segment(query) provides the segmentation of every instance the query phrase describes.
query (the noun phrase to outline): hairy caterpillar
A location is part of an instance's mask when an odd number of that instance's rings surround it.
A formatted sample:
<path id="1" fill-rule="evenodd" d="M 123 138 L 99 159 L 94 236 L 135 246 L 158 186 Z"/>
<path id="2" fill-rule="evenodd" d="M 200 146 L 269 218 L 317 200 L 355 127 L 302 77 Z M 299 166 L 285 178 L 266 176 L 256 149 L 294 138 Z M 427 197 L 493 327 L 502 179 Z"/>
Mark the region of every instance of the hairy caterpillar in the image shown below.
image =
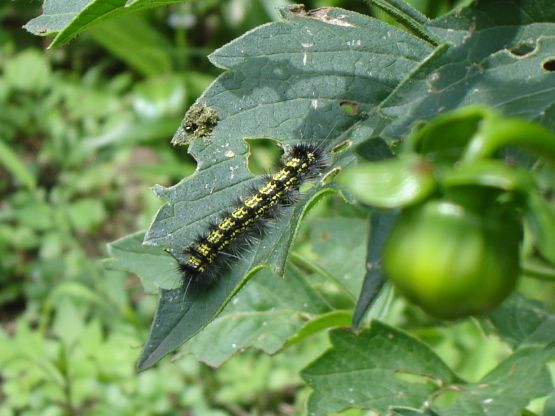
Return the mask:
<path id="1" fill-rule="evenodd" d="M 223 214 L 219 220 L 209 226 L 206 232 L 200 234 L 191 245 L 184 249 L 184 261 L 179 262 L 179 267 L 185 283 L 193 288 L 204 288 L 208 287 L 220 278 L 229 260 L 235 257 L 248 242 L 249 237 L 263 232 L 265 221 L 279 215 L 279 208 L 292 202 L 301 184 L 308 179 L 314 178 L 325 168 L 326 164 L 321 149 L 316 144 L 296 144 L 282 158 L 279 169 L 276 173 L 269 175 L 247 195 L 239 200 L 232 209 Z"/>

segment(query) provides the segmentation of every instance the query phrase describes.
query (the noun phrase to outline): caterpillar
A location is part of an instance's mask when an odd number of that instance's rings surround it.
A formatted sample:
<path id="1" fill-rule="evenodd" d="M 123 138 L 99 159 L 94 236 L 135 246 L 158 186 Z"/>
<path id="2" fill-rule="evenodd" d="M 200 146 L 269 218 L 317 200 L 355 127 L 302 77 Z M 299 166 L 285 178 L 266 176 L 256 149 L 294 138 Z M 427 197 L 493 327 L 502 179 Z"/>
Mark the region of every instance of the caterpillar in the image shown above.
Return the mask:
<path id="1" fill-rule="evenodd" d="M 209 226 L 206 232 L 201 233 L 183 252 L 185 260 L 179 261 L 179 268 L 185 283 L 193 289 L 200 289 L 209 287 L 222 276 L 225 269 L 229 264 L 229 259 L 237 258 L 239 253 L 248 243 L 249 238 L 256 234 L 260 235 L 264 232 L 266 221 L 279 215 L 280 208 L 291 203 L 295 200 L 300 185 L 305 181 L 316 177 L 326 166 L 323 153 L 317 144 L 295 144 L 282 158 L 278 171 L 265 177 L 259 186 L 254 187 L 247 196 L 239 199 L 232 208 L 223 214 L 220 219 Z"/>

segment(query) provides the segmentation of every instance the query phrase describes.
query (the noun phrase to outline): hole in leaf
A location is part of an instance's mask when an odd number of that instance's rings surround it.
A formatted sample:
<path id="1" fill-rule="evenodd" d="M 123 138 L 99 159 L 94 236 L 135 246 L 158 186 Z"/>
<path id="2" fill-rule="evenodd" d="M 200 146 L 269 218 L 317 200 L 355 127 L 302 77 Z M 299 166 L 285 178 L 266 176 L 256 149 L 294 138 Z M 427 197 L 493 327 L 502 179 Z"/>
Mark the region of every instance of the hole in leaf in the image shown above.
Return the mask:
<path id="1" fill-rule="evenodd" d="M 352 142 L 350 140 L 346 140 L 341 142 L 332 148 L 331 152 L 335 154 L 340 153 L 344 151 L 351 146 Z"/>
<path id="2" fill-rule="evenodd" d="M 521 42 L 508 49 L 510 53 L 511 53 L 516 56 L 521 57 L 526 55 L 532 52 L 535 48 L 535 44 L 530 42 Z"/>
<path id="3" fill-rule="evenodd" d="M 327 184 L 331 182 L 335 176 L 340 173 L 341 169 L 340 167 L 335 167 L 327 173 L 324 176 L 321 180 L 322 185 L 323 184 Z"/>
<path id="4" fill-rule="evenodd" d="M 339 104 L 344 113 L 351 116 L 355 116 L 358 115 L 359 111 L 359 103 L 355 101 L 349 100 L 341 100 Z"/>
<path id="5" fill-rule="evenodd" d="M 283 149 L 279 146 L 275 140 L 269 139 L 248 139 L 247 141 L 250 150 L 248 160 L 248 168 L 250 172 L 256 175 L 262 175 L 274 171 L 279 164 L 280 157 L 283 153 Z"/>
<path id="6" fill-rule="evenodd" d="M 555 71 L 555 58 L 552 58 L 548 60 L 543 62 L 542 67 L 545 70 L 551 72 Z"/>
<path id="7" fill-rule="evenodd" d="M 427 384 L 431 381 L 431 377 L 424 375 L 416 374 L 412 373 L 404 372 L 401 370 L 397 370 L 394 374 L 395 376 L 399 381 L 406 382 L 413 384 Z"/>

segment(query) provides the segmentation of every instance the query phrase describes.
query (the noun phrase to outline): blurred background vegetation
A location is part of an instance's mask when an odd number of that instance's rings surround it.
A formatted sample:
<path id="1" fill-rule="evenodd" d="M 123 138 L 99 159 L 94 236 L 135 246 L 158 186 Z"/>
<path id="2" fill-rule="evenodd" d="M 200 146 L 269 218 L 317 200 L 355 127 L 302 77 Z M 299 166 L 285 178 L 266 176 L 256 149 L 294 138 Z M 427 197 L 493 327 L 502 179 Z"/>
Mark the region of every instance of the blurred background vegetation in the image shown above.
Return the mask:
<path id="1" fill-rule="evenodd" d="M 187 356 L 165 361 L 145 373 L 135 374 L 135 362 L 148 332 L 157 301 L 156 295 L 145 295 L 137 277 L 105 269 L 101 264 L 107 242 L 147 227 L 160 204 L 149 189 L 156 183 L 168 186 L 193 172 L 194 162 L 183 149 L 168 145 L 187 108 L 220 71 L 209 63 L 205 55 L 253 27 L 279 18 L 278 8 L 290 4 L 283 0 L 202 0 L 126 15 L 95 27 L 63 48 L 47 50 L 48 40 L 28 34 L 21 26 L 42 12 L 38 1 L 8 1 L 0 5 L 0 415 L 300 415 L 306 393 L 297 372 L 325 349 L 327 340 L 318 338 L 291 348 L 272 358 L 250 351 L 239 354 L 216 371 Z M 475 349 L 481 334 L 477 326 L 468 321 L 446 330 L 424 329 L 419 332 L 463 374 L 483 370 L 480 363 L 499 353 L 499 347 L 489 342 L 470 359 L 460 352 Z M 363 1 L 317 0 L 305 2 L 308 8 L 338 6 L 368 14 L 373 12 Z M 410 2 L 432 18 L 450 9 L 457 1 L 415 0 Z"/>

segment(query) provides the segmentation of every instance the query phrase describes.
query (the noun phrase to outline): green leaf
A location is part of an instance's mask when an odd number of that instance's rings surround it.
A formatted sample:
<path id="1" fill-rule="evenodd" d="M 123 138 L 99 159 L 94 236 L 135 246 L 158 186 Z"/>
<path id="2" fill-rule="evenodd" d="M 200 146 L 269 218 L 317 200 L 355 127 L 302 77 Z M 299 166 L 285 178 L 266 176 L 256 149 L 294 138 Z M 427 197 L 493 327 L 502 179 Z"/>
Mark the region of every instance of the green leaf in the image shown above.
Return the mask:
<path id="1" fill-rule="evenodd" d="M 518 116 L 537 121 L 552 129 L 555 125 L 553 100 L 550 91 L 555 87 L 555 78 L 544 62 L 552 60 L 555 53 L 555 23 L 531 24 L 535 22 L 554 21 L 552 13 L 540 9 L 551 3 L 546 0 L 522 0 L 517 3 L 513 2 L 505 7 L 506 2 L 472 8 L 465 12 L 459 26 L 462 30 L 458 33 L 450 33 L 448 29 L 441 33 L 456 44 L 439 48 L 436 53 L 420 65 L 411 75 L 382 105 L 384 115 L 395 119 L 384 134 L 396 138 L 404 136 L 415 120 L 430 120 L 438 114 L 451 109 L 477 103 L 495 107 L 505 114 Z M 531 47 L 523 52 L 519 48 L 524 42 Z M 458 18 L 456 13 L 445 21 L 451 23 Z"/>
<path id="2" fill-rule="evenodd" d="M 307 193 L 301 197 L 301 202 L 285 212 L 276 221 L 273 228 L 263 238 L 264 244 L 260 244 L 246 252 L 237 262 L 233 263 L 223 278 L 218 280 L 207 290 L 188 290 L 188 286 L 184 285 L 174 290 L 163 290 L 149 337 L 138 363 L 138 369 L 143 370 L 154 364 L 164 356 L 188 340 L 215 318 L 248 280 L 270 260 L 279 264 L 272 263 L 282 275 L 288 248 L 295 234 L 295 220 L 302 216 L 306 206 L 312 200 L 320 198 L 325 190 L 318 193 Z"/>
<path id="3" fill-rule="evenodd" d="M 385 414 L 391 408 L 404 408 L 400 414 L 415 415 L 424 408 L 425 414 L 443 416 L 518 416 L 532 399 L 544 396 L 552 390 L 550 377 L 545 365 L 546 361 L 553 357 L 555 346 L 524 348 L 511 355 L 476 383 L 466 383 L 457 377 L 426 345 L 405 333 L 374 320 L 370 330 L 357 334 L 336 330 L 331 333 L 333 348 L 304 370 L 302 376 L 314 390 L 308 401 L 308 411 L 310 415 L 324 415 L 350 408 L 366 409 Z"/>
<path id="4" fill-rule="evenodd" d="M 30 189 L 34 189 L 36 185 L 36 181 L 32 174 L 28 171 L 22 160 L 0 139 L 0 165 L 3 165 L 14 177 L 16 179 L 28 188 Z"/>
<path id="5" fill-rule="evenodd" d="M 139 371 L 144 370 L 153 365 L 166 355 L 187 341 L 208 324 L 225 306 L 236 292 L 241 283 L 246 282 L 257 269 L 253 270 L 250 275 L 245 275 L 250 266 L 249 261 L 242 261 L 235 264 L 226 277 L 211 287 L 209 291 L 188 291 L 188 287 L 184 285 L 172 290 L 162 290 L 155 318 L 152 324 L 148 340 L 144 347 L 137 365 Z"/>
<path id="6" fill-rule="evenodd" d="M 66 214 L 70 224 L 77 230 L 82 231 L 88 231 L 100 226 L 105 221 L 107 214 L 103 201 L 93 198 L 82 198 L 75 201 L 66 207 Z"/>
<path id="7" fill-rule="evenodd" d="M 42 36 L 56 34 L 50 47 L 56 47 L 68 42 L 78 34 L 83 31 L 110 18 L 135 11 L 180 2 L 184 0 L 138 0 L 130 2 L 126 0 L 78 0 L 74 1 L 58 0 L 44 0 L 42 15 L 29 21 L 23 28 L 34 34 Z"/>
<path id="8" fill-rule="evenodd" d="M 542 304 L 538 302 L 527 299 L 519 294 L 514 294 L 492 313 L 487 319 L 488 324 L 485 328 L 493 332 L 499 336 L 514 349 L 532 345 L 544 346 L 555 341 L 555 315 Z"/>
<path id="9" fill-rule="evenodd" d="M 543 196 L 536 192 L 530 192 L 528 195 L 528 206 L 526 212 L 526 218 L 537 249 L 546 259 L 555 265 L 555 213 L 553 209 Z"/>
<path id="10" fill-rule="evenodd" d="M 320 268 L 351 294 L 353 298 L 359 293 L 365 270 L 365 261 L 368 221 L 363 219 L 339 217 L 315 218 L 310 220 L 308 224 L 310 230 L 309 239 L 312 250 L 323 255 L 312 261 Z"/>
<path id="11" fill-rule="evenodd" d="M 156 247 L 142 245 L 144 237 L 144 232 L 140 231 L 110 243 L 107 247 L 108 253 L 112 257 L 103 261 L 106 268 L 114 270 L 121 270 L 136 274 L 141 278 L 144 288 L 147 293 L 155 293 L 159 288 L 164 289 L 173 289 L 180 286 L 182 282 L 177 265 L 173 257 L 164 251 Z"/>
<path id="12" fill-rule="evenodd" d="M 334 347 L 302 371 L 301 376 L 314 390 L 308 401 L 308 415 L 324 415 L 350 408 L 370 409 L 385 413 L 390 406 L 403 406 L 420 408 L 424 402 L 431 399 L 434 393 L 441 387 L 459 381 L 448 367 L 424 344 L 407 334 L 377 321 L 373 321 L 370 329 L 357 334 L 349 331 L 335 330 L 329 334 Z"/>
<path id="13" fill-rule="evenodd" d="M 6 61 L 4 68 L 4 75 L 3 80 L 10 88 L 28 92 L 32 92 L 39 93 L 51 86 L 51 69 L 48 61 L 44 55 L 40 51 L 33 49 L 27 49 L 20 53 L 13 58 Z"/>
<path id="14" fill-rule="evenodd" d="M 135 110 L 139 116 L 152 119 L 166 117 L 182 113 L 185 106 L 186 96 L 185 83 L 183 77 L 176 74 L 149 78 L 145 81 L 136 84 L 133 90 L 132 103 Z"/>
<path id="15" fill-rule="evenodd" d="M 432 408 L 441 415 L 458 416 L 474 415 L 479 416 L 520 416 L 522 411 L 532 399 L 544 396 L 550 393 L 553 388 L 550 375 L 545 365 L 553 356 L 555 352 L 554 346 L 549 346 L 545 348 L 530 347 L 517 351 L 506 359 L 477 383 L 459 386 L 457 393 L 444 392 L 446 401 L 456 400 L 452 403 L 443 406 L 441 394 L 436 400 L 439 404 Z"/>
<path id="16" fill-rule="evenodd" d="M 184 351 L 194 354 L 197 359 L 213 366 L 219 366 L 232 355 L 246 348 L 252 347 L 272 355 L 282 348 L 286 341 L 299 330 L 315 320 L 322 314 L 329 311 L 329 308 L 313 288 L 309 286 L 299 271 L 289 267 L 283 280 L 268 270 L 262 271 L 249 281 L 245 286 L 222 311 L 220 315 L 201 332 L 186 344 Z M 335 320 L 334 325 L 339 324 Z"/>
<path id="17" fill-rule="evenodd" d="M 167 39 L 152 26 L 142 14 L 136 13 L 131 15 L 124 15 L 109 19 L 100 25 L 93 28 L 90 32 L 93 39 L 105 48 L 117 58 L 121 59 L 129 66 L 145 76 L 154 76 L 170 72 L 173 66 L 171 56 L 168 52 L 172 46 Z"/>
<path id="18" fill-rule="evenodd" d="M 340 108 L 345 99 L 360 103 L 361 108 L 369 109 L 387 95 L 409 72 L 413 66 L 430 52 L 430 47 L 408 34 L 361 15 L 340 9 L 326 8 L 311 13 L 298 14 L 292 9 L 284 12 L 285 21 L 258 27 L 213 53 L 210 58 L 214 64 L 228 70 L 217 79 L 197 101 L 196 106 L 205 106 L 217 115 L 217 124 L 210 134 L 192 140 L 188 150 L 198 162 L 198 168 L 195 174 L 170 188 L 157 187 L 154 192 L 167 202 L 159 211 L 145 237 L 144 243 L 164 248 L 176 258 L 183 260 L 183 250 L 241 196 L 246 195 L 262 179 L 252 175 L 247 168 L 248 150 L 244 138 L 273 138 L 284 148 L 304 141 L 321 140 L 323 152 L 330 153 L 328 170 L 339 169 L 355 161 L 351 148 L 332 154 L 331 148 L 349 136 L 350 143 L 357 143 L 366 138 L 377 117 L 361 121 L 362 112 L 350 116 Z M 313 181 L 311 186 L 293 206 L 285 208 L 267 233 L 250 248 L 210 290 L 203 293 L 194 293 L 183 288 L 163 292 L 149 341 L 139 361 L 139 369 L 146 368 L 190 338 L 218 314 L 256 269 L 268 265 L 276 274 L 282 274 L 288 250 L 307 205 L 313 204 L 325 194 L 332 192 L 325 181 Z M 175 136 L 188 136 L 182 127 Z M 356 62 L 367 62 L 362 67 Z"/>
<path id="19" fill-rule="evenodd" d="M 471 26 L 476 30 L 481 30 L 496 26 L 524 26 L 536 23 L 545 22 L 555 22 L 555 11 L 551 6 L 553 5 L 551 0 L 532 0 L 502 1 L 473 2 L 469 7 L 467 7 L 462 10 L 457 10 L 432 22 L 431 26 L 438 28 L 450 29 L 450 31 L 459 31 L 467 33 Z"/>
<path id="20" fill-rule="evenodd" d="M 367 249 L 366 272 L 364 279 L 362 288 L 354 311 L 352 324 L 355 328 L 359 326 L 365 314 L 375 301 L 385 281 L 385 277 L 383 273 L 381 261 L 382 251 L 383 246 L 393 227 L 398 217 L 398 211 L 381 212 L 376 211 L 371 214 L 370 229 L 370 236 Z"/>
<path id="21" fill-rule="evenodd" d="M 511 166 L 503 161 L 490 159 L 476 161 L 470 164 L 462 164 L 444 174 L 441 179 L 441 185 L 445 187 L 466 186 L 473 185 L 496 188 L 508 192 L 519 192 L 524 194 L 535 186 L 533 177 L 528 171 Z"/>
<path id="22" fill-rule="evenodd" d="M 382 10 L 393 17 L 404 26 L 418 36 L 432 45 L 436 47 L 439 43 L 439 40 L 426 30 L 425 24 L 429 20 L 417 10 L 411 7 L 402 0 L 367 0 L 368 3 Z"/>
<path id="23" fill-rule="evenodd" d="M 413 204 L 423 199 L 432 193 L 437 185 L 434 175 L 434 166 L 426 159 L 417 155 L 410 155 L 401 155 L 397 158 L 376 162 L 362 163 L 347 170 L 338 177 L 338 181 L 354 194 L 359 201 L 380 208 L 391 208 Z"/>
<path id="24" fill-rule="evenodd" d="M 544 416 L 554 416 L 555 414 L 555 394 L 552 394 L 546 402 L 544 408 L 544 412 L 541 414 Z"/>
<path id="25" fill-rule="evenodd" d="M 453 164 L 460 159 L 471 138 L 475 135 L 480 125 L 483 120 L 493 116 L 494 113 L 489 109 L 485 107 L 475 105 L 461 108 L 440 115 L 434 118 L 433 121 L 417 129 L 404 140 L 401 153 L 409 153 L 414 152 L 425 155 L 433 160 L 442 161 Z"/>

